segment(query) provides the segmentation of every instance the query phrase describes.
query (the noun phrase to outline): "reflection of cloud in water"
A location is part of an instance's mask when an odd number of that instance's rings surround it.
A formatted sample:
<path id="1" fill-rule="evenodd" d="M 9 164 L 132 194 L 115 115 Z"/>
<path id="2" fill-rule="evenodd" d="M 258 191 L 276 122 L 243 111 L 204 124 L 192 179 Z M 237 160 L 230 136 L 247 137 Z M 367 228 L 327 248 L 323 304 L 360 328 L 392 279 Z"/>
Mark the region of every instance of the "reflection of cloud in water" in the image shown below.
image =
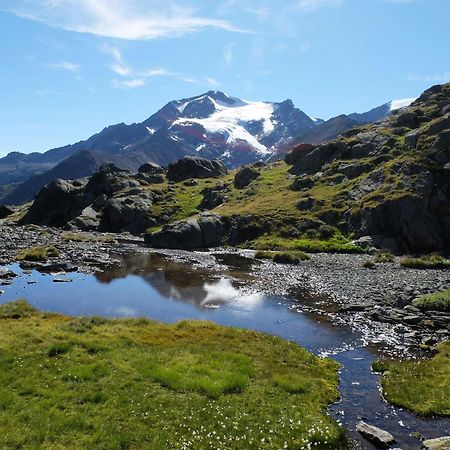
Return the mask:
<path id="1" fill-rule="evenodd" d="M 212 303 L 222 303 L 234 301 L 240 305 L 248 307 L 253 307 L 259 304 L 263 300 L 263 296 L 259 293 L 253 293 L 244 295 L 232 285 L 229 279 L 222 278 L 215 283 L 205 283 L 204 288 L 207 294 L 201 303 L 202 306 L 207 306 Z"/>
<path id="2" fill-rule="evenodd" d="M 115 307 L 109 308 L 109 313 L 115 316 L 126 317 L 136 317 L 138 314 L 136 310 L 132 308 L 124 306 L 117 306 L 119 307 Z"/>

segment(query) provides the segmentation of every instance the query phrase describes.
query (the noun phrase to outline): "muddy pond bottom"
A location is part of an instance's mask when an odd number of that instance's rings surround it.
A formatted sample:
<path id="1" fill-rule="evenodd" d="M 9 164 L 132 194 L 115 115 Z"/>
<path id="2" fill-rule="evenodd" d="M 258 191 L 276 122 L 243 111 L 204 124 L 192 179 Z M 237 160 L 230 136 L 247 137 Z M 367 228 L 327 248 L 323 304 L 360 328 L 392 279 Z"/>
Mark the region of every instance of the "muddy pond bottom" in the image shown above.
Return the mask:
<path id="1" fill-rule="evenodd" d="M 11 285 L 2 287 L 1 303 L 23 298 L 38 309 L 74 316 L 147 317 L 164 322 L 174 322 L 185 319 L 208 320 L 224 325 L 251 329 L 276 335 L 295 342 L 316 354 L 333 358 L 342 364 L 340 389 L 341 401 L 330 407 L 330 414 L 345 427 L 361 448 L 370 449 L 375 448 L 355 432 L 355 426 L 361 419 L 392 433 L 397 441 L 393 447 L 409 450 L 420 448 L 420 441 L 409 435 L 413 432 L 420 432 L 425 438 L 434 438 L 450 434 L 450 419 L 423 420 L 401 409 L 389 405 L 382 400 L 379 389 L 379 377 L 371 372 L 371 363 L 380 356 L 377 348 L 364 346 L 360 335 L 345 327 L 335 325 L 325 318 L 318 315 L 300 313 L 290 308 L 294 304 L 302 304 L 302 298 L 273 296 L 252 291 L 251 272 L 252 260 L 236 257 L 222 257 L 220 269 L 213 271 L 184 262 L 177 262 L 162 255 L 152 254 L 117 255 L 117 265 L 95 275 L 87 275 L 78 273 L 47 275 L 35 271 L 23 272 L 18 265 L 7 266 L 20 276 L 14 278 Z"/>

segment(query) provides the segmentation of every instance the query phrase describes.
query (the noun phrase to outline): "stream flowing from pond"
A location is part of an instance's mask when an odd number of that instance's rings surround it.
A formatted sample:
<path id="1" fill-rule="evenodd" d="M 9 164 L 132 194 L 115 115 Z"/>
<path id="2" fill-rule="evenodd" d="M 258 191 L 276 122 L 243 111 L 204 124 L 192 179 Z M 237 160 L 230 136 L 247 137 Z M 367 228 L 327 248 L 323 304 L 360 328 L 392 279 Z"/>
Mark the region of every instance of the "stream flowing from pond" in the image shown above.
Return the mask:
<path id="1" fill-rule="evenodd" d="M 379 388 L 379 377 L 371 372 L 371 363 L 380 356 L 378 348 L 364 345 L 360 335 L 347 327 L 335 325 L 321 315 L 300 313 L 290 307 L 294 304 L 302 304 L 302 297 L 285 297 L 266 295 L 251 290 L 251 260 L 237 257 L 223 258 L 224 269 L 215 272 L 183 262 L 176 262 L 157 253 L 117 256 L 117 265 L 95 275 L 76 273 L 61 275 L 45 275 L 35 271 L 23 272 L 18 265 L 7 266 L 21 276 L 14 279 L 11 285 L 2 287 L 5 292 L 0 298 L 1 303 L 23 298 L 39 309 L 73 316 L 146 317 L 165 322 L 174 322 L 185 319 L 210 320 L 223 325 L 247 328 L 276 335 L 294 341 L 316 354 L 333 358 L 342 364 L 340 388 L 341 400 L 330 407 L 330 414 L 343 425 L 364 450 L 375 448 L 354 431 L 356 423 L 362 420 L 391 432 L 397 441 L 393 447 L 409 450 L 420 448 L 420 441 L 409 434 L 419 432 L 428 439 L 450 434 L 450 419 L 425 420 L 387 404 L 381 398 Z M 71 282 L 53 282 L 56 277 L 59 281 L 70 278 Z"/>

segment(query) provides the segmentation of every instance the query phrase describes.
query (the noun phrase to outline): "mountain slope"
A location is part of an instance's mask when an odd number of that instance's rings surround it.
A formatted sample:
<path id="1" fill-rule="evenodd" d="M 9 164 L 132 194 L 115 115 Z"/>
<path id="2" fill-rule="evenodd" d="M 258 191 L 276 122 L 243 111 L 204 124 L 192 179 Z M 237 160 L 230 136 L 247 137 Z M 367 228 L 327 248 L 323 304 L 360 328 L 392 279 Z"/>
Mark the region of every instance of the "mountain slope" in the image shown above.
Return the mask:
<path id="1" fill-rule="evenodd" d="M 74 179 L 82 174 L 89 175 L 102 163 L 113 162 L 124 169 L 135 170 L 144 162 L 151 161 L 164 166 L 187 155 L 193 155 L 211 159 L 220 159 L 231 168 L 259 161 L 267 161 L 286 151 L 299 141 L 317 143 L 333 139 L 346 130 L 358 124 L 376 120 L 389 114 L 392 108 L 389 103 L 366 113 L 338 117 L 325 122 L 318 119 L 312 119 L 288 100 L 279 103 L 267 102 L 251 102 L 228 96 L 220 91 L 210 91 L 198 96 L 170 102 L 142 123 L 127 125 L 123 123 L 108 127 L 86 140 L 41 154 L 35 153 L 28 155 L 13 153 L 0 160 L 0 202 L 13 204 L 31 200 L 38 190 L 56 176 L 68 179 Z M 82 151 L 94 152 L 96 164 L 86 164 L 85 170 L 80 169 L 80 156 L 71 158 Z"/>

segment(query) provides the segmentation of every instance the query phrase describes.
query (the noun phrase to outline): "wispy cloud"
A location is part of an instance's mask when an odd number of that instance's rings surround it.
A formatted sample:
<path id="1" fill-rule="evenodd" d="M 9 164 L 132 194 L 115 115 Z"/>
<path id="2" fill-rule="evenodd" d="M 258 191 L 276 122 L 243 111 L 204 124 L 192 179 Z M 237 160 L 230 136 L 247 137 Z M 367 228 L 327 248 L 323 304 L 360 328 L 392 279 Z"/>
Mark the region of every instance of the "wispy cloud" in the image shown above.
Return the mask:
<path id="1" fill-rule="evenodd" d="M 405 77 L 405 78 L 410 81 L 417 81 L 431 83 L 443 83 L 450 82 L 450 72 L 443 72 L 441 73 L 432 74 L 426 75 L 410 74 Z"/>
<path id="2" fill-rule="evenodd" d="M 125 89 L 133 89 L 145 86 L 146 82 L 145 80 L 141 79 L 128 79 L 126 80 L 113 80 L 112 82 L 112 86 L 116 88 Z"/>
<path id="3" fill-rule="evenodd" d="M 45 64 L 48 67 L 57 70 L 61 70 L 66 71 L 77 74 L 79 74 L 81 68 L 80 65 L 71 62 L 65 61 L 61 61 L 63 62 Z"/>
<path id="4" fill-rule="evenodd" d="M 51 26 L 78 33 L 87 33 L 104 37 L 129 40 L 149 40 L 167 37 L 176 37 L 200 31 L 207 28 L 212 28 L 235 32 L 247 32 L 236 27 L 228 21 L 199 15 L 194 8 L 180 7 L 175 3 L 162 0 L 34 0 L 2 0 L 1 10 L 9 12 L 21 17 L 41 22 Z"/>
<path id="5" fill-rule="evenodd" d="M 228 44 L 225 50 L 224 55 L 224 62 L 227 67 L 231 65 L 233 58 L 233 47 L 236 45 L 233 43 L 229 44 Z"/>
<path id="6" fill-rule="evenodd" d="M 203 86 L 217 87 L 220 84 L 217 80 L 211 77 L 195 77 L 184 73 L 172 71 L 162 67 L 152 68 L 141 70 L 134 69 L 132 66 L 126 63 L 119 48 L 115 47 L 104 47 L 104 50 L 112 57 L 113 61 L 109 67 L 115 74 L 120 75 L 123 79 L 118 80 L 116 79 L 112 81 L 112 86 L 116 88 L 125 89 L 135 89 L 145 86 L 151 78 L 158 77 L 167 77 L 188 83 Z"/>
<path id="7" fill-rule="evenodd" d="M 299 9 L 305 12 L 309 12 L 326 6 L 335 6 L 333 7 L 339 6 L 343 4 L 343 0 L 299 0 L 297 5 Z"/>

